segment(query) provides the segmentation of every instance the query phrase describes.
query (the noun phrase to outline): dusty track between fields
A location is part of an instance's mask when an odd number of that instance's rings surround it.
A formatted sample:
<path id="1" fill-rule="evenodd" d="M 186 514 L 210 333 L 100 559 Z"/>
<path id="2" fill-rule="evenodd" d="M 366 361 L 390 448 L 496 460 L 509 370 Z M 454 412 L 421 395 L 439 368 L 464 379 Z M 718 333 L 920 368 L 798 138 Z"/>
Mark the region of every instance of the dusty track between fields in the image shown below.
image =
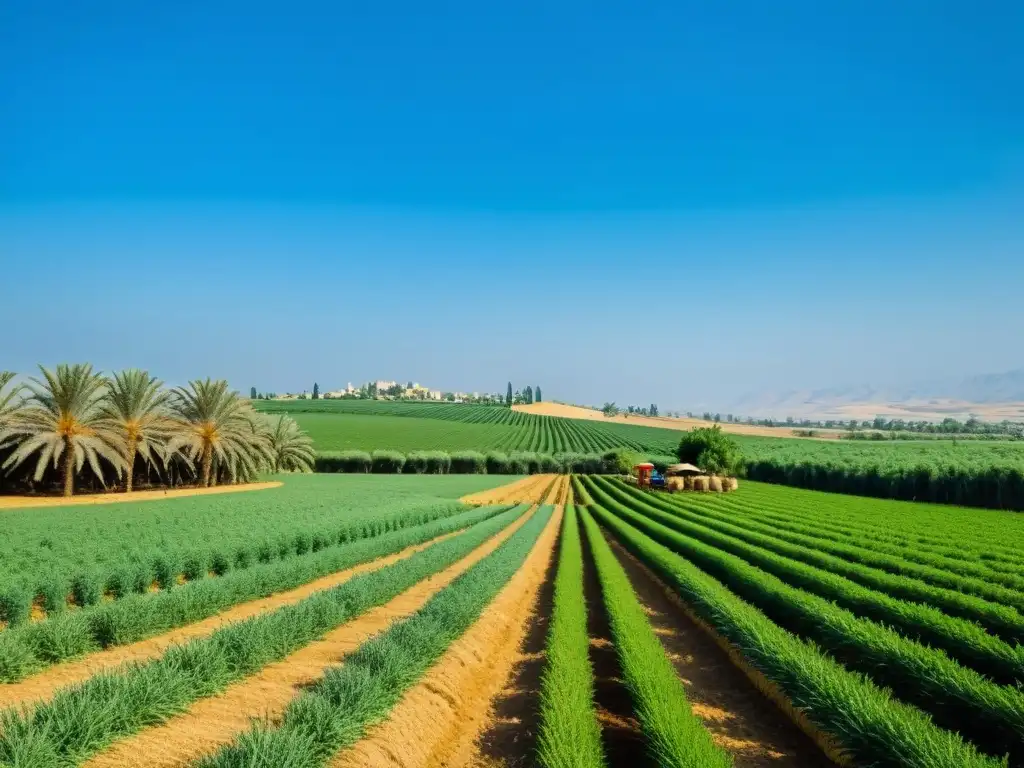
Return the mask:
<path id="1" fill-rule="evenodd" d="M 562 508 L 558 507 L 524 564 L 465 634 L 455 642 L 420 682 L 406 693 L 385 722 L 370 730 L 366 738 L 336 757 L 330 768 L 427 768 L 431 766 L 468 766 L 484 764 L 478 742 L 479 737 L 491 728 L 495 721 L 494 702 L 507 688 L 515 667 L 523 660 L 520 650 L 531 624 L 531 615 L 554 560 L 555 544 L 561 524 Z"/>
<path id="2" fill-rule="evenodd" d="M 686 418 L 637 416 L 620 414 L 613 417 L 607 417 L 600 411 L 594 409 L 548 402 L 526 405 L 513 405 L 512 410 L 538 415 L 584 420 L 588 420 L 687 431 L 697 427 L 710 427 L 714 423 L 702 419 Z M 766 427 L 754 425 L 723 422 L 718 425 L 727 433 L 788 438 L 797 438 L 793 433 L 794 427 Z M 840 437 L 841 431 L 815 428 L 816 438 L 836 439 Z"/>
<path id="3" fill-rule="evenodd" d="M 545 499 L 545 495 L 551 485 L 559 476 L 554 474 L 539 474 L 526 477 L 508 484 L 491 489 L 464 496 L 460 499 L 463 503 L 477 505 L 486 505 L 528 503 L 541 503 Z"/>
<path id="4" fill-rule="evenodd" d="M 299 602 L 314 593 L 340 585 L 359 574 L 379 569 L 408 557 L 438 542 L 458 534 L 454 532 L 440 536 L 425 543 L 411 546 L 396 553 L 315 580 L 295 589 L 234 606 L 206 619 L 136 643 L 114 647 L 56 665 L 16 683 L 0 684 L 0 707 L 36 704 L 50 699 L 60 688 L 81 682 L 104 670 L 110 670 L 126 662 L 143 662 L 160 656 L 172 645 L 209 635 L 223 626 Z"/>
<path id="5" fill-rule="evenodd" d="M 28 508 L 91 505 L 160 500 L 193 496 L 201 496 L 272 489 L 284 486 L 282 481 L 267 482 L 197 488 L 173 489 L 94 494 L 68 497 L 32 496 L 0 496 L 0 510 Z"/>
<path id="6" fill-rule="evenodd" d="M 289 703 L 307 687 L 317 682 L 330 669 L 340 665 L 344 657 L 391 624 L 416 612 L 437 592 L 493 551 L 525 523 L 532 513 L 525 513 L 501 532 L 455 564 L 416 585 L 384 605 L 370 610 L 282 660 L 269 665 L 256 674 L 231 686 L 220 694 L 197 702 L 185 713 L 119 742 L 83 765 L 89 768 L 166 768 L 186 765 L 204 755 L 215 751 L 249 728 L 253 719 L 263 719 L 278 722 Z"/>
<path id="7" fill-rule="evenodd" d="M 731 754 L 737 768 L 825 768 L 834 765 L 814 742 L 793 723 L 734 666 L 724 651 L 671 601 L 662 587 L 639 561 L 634 558 L 611 537 L 605 535 L 614 553 L 624 568 L 641 603 L 682 681 L 693 710 L 718 745 Z"/>

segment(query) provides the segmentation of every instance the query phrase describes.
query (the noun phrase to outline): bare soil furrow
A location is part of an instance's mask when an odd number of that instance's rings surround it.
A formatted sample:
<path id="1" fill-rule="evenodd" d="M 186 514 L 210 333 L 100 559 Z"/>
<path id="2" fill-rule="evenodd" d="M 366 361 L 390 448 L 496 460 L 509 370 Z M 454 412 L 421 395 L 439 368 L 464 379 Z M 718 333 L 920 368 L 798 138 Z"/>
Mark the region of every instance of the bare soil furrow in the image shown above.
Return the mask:
<path id="1" fill-rule="evenodd" d="M 514 696 L 518 668 L 534 655 L 530 646 L 536 643 L 534 615 L 543 586 L 550 575 L 562 512 L 558 507 L 525 563 L 463 637 L 456 641 L 420 682 L 403 696 L 387 721 L 373 728 L 366 738 L 336 757 L 330 768 L 426 768 L 430 766 L 464 766 L 481 764 L 481 739 L 500 720 L 518 720 L 512 710 L 501 709 L 502 698 Z M 527 727 L 521 720 L 515 723 L 520 728 Z M 528 708 L 536 703 L 521 701 Z"/>

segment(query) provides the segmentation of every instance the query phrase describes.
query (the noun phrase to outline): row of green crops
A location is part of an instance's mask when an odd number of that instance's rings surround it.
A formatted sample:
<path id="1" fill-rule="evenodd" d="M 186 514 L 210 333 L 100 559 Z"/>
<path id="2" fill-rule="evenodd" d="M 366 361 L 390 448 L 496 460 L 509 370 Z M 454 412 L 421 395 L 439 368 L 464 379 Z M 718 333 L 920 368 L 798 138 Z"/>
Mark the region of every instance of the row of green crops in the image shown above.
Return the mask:
<path id="1" fill-rule="evenodd" d="M 412 452 L 407 455 L 391 450 L 376 450 L 371 452 L 352 450 L 335 453 L 318 454 L 314 466 L 316 472 L 324 473 L 433 474 L 457 474 L 524 475 L 543 473 L 576 473 L 595 474 L 619 472 L 613 451 L 600 454 L 559 453 L 555 454 L 515 451 L 508 454 L 498 451 L 484 453 L 477 451 L 465 451 L 448 454 L 443 451 Z"/>
<path id="2" fill-rule="evenodd" d="M 1020 675 L 1017 669 L 1024 659 L 1024 652 L 1012 650 L 1008 643 L 1018 643 L 1024 636 L 1024 617 L 1013 608 L 909 578 L 843 560 L 816 550 L 812 545 L 798 546 L 707 515 L 694 515 L 686 509 L 653 496 L 635 494 L 620 485 L 600 485 L 614 500 L 694 538 L 741 556 L 791 583 L 836 601 L 871 618 L 905 628 L 910 633 L 982 665 L 988 675 L 1007 664 Z M 1004 638 L 1005 643 L 987 634 L 983 627 Z"/>
<path id="3" fill-rule="evenodd" d="M 100 590 L 118 594 L 149 588 L 155 579 L 170 583 L 190 570 L 222 570 L 244 565 L 245 560 L 274 559 L 312 549 L 315 540 L 324 545 L 394 528 L 393 519 L 450 514 L 460 509 L 460 496 L 504 484 L 508 479 L 482 476 L 416 476 L 410 477 L 286 475 L 283 487 L 254 491 L 89 506 L 9 509 L 2 511 L 3 535 L 0 539 L 0 586 L 17 586 L 35 593 L 44 582 L 70 582 L 82 573 L 93 577 L 82 585 L 83 598 L 95 593 L 88 582 L 100 581 Z M 58 590 L 47 589 L 59 609 Z"/>
<path id="4" fill-rule="evenodd" d="M 336 523 L 319 530 L 277 535 L 248 545 L 195 547 L 182 553 L 156 551 L 148 559 L 141 555 L 135 561 L 104 568 L 100 565 L 68 575 L 58 572 L 39 577 L 35 584 L 15 583 L 0 587 L 0 618 L 6 621 L 8 632 L 28 621 L 33 601 L 44 610 L 48 620 L 64 614 L 69 604 L 84 608 L 98 606 L 104 597 L 120 600 L 129 597 L 150 596 L 154 584 L 162 591 L 203 580 L 210 576 L 222 577 L 229 573 L 245 571 L 255 566 L 269 564 L 376 537 L 457 514 L 466 507 L 456 502 L 395 513 L 345 524 Z M 84 622 L 82 613 L 76 611 L 70 622 Z"/>
<path id="5" fill-rule="evenodd" d="M 686 536 L 656 520 L 661 514 L 649 507 L 638 513 L 596 489 L 590 488 L 602 511 L 610 514 L 683 557 L 760 610 L 777 625 L 819 645 L 849 669 L 863 672 L 878 684 L 891 688 L 900 699 L 924 709 L 941 725 L 964 734 L 985 751 L 998 756 L 1009 752 L 1018 759 L 1024 757 L 1024 691 L 1012 685 L 998 685 L 970 668 L 958 664 L 941 651 L 919 643 L 881 624 L 859 616 L 823 598 L 793 586 L 742 558 L 695 538 L 688 527 Z M 1016 667 L 1010 666 L 1007 672 L 1013 681 L 1022 678 L 1018 655 Z M 970 648 L 970 625 L 966 625 L 962 646 Z M 1006 648 L 1008 657 L 1012 660 L 1012 649 Z M 767 553 L 759 562 L 771 559 Z"/>
<path id="6" fill-rule="evenodd" d="M 713 742 L 709 733 L 692 711 L 681 682 L 632 588 L 628 577 L 585 508 L 580 508 L 590 550 L 601 586 L 604 607 L 608 614 L 613 640 L 626 685 L 653 764 L 670 768 L 725 768 L 732 765 L 732 758 Z"/>
<path id="7" fill-rule="evenodd" d="M 382 535 L 376 538 L 341 545 L 287 560 L 233 572 L 221 578 L 191 582 L 164 592 L 132 596 L 122 600 L 64 614 L 45 621 L 22 626 L 0 633 L 0 682 L 14 682 L 53 664 L 104 648 L 128 644 L 204 619 L 232 606 L 298 587 L 319 578 L 399 551 L 405 548 L 475 524 L 503 512 L 506 507 L 482 507 L 433 522 Z"/>
<path id="8" fill-rule="evenodd" d="M 826 517 L 812 512 L 803 515 L 797 510 L 777 500 L 762 503 L 745 494 L 739 494 L 721 501 L 697 498 L 691 495 L 673 497 L 677 502 L 686 508 L 723 519 L 743 518 L 753 528 L 762 527 L 779 533 L 780 537 L 787 534 L 819 539 L 824 545 L 852 546 L 855 551 L 863 550 L 888 555 L 967 576 L 985 579 L 1015 588 L 1024 586 L 1020 570 L 1024 563 L 1024 553 L 1000 552 L 977 548 L 977 541 L 954 547 L 947 540 L 922 542 L 901 533 L 902 528 L 879 532 L 877 526 L 868 528 L 862 523 L 843 522 L 838 515 Z"/>
<path id="9" fill-rule="evenodd" d="M 255 765 L 278 766 L 325 766 L 335 753 L 357 742 L 372 724 L 382 721 L 408 688 L 415 684 L 448 647 L 463 634 L 521 566 L 550 519 L 554 507 L 542 507 L 501 546 L 440 591 L 412 617 L 396 623 L 345 658 L 345 664 L 328 672 L 317 684 L 292 701 L 278 725 L 259 724 L 214 755 L 199 762 L 201 768 L 249 768 Z"/>
<path id="10" fill-rule="evenodd" d="M 567 505 L 564 514 L 555 584 L 552 616 L 546 647 L 546 658 L 542 681 L 539 706 L 541 726 L 538 742 L 538 759 L 545 768 L 603 768 L 606 764 L 601 741 L 601 734 L 594 708 L 594 688 L 593 673 L 589 659 L 589 641 L 584 586 L 583 558 L 577 513 L 573 505 Z"/>
<path id="11" fill-rule="evenodd" d="M 9 710 L 3 714 L 0 736 L 0 765 L 54 767 L 80 763 L 114 741 L 183 712 L 192 702 L 212 695 L 306 645 L 371 608 L 388 601 L 425 578 L 456 562 L 514 521 L 525 509 L 519 507 L 479 523 L 462 534 L 442 541 L 392 565 L 356 577 L 337 587 L 316 593 L 298 603 L 221 628 L 209 636 L 171 647 L 163 656 L 153 661 L 99 674 L 80 684 L 64 688 L 50 701 L 29 710 Z"/>
<path id="12" fill-rule="evenodd" d="M 982 561 L 989 566 L 1000 562 L 1018 566 L 1024 561 L 1024 518 L 1014 513 L 993 511 L 982 514 L 968 508 L 856 497 L 840 497 L 835 494 L 746 482 L 742 493 L 729 497 L 709 497 L 705 500 L 731 507 L 728 513 L 768 519 L 772 524 L 802 522 L 821 530 L 835 530 L 859 540 L 891 541 L 898 546 L 910 546 L 917 549 L 927 546 L 948 556 L 954 550 L 960 557 Z"/>
<path id="13" fill-rule="evenodd" d="M 851 671 L 819 650 L 815 645 L 785 630 L 690 561 L 656 541 L 601 505 L 592 506 L 591 512 L 606 530 L 659 576 L 692 610 L 741 653 L 748 663 L 774 685 L 817 730 L 828 735 L 853 764 L 895 768 L 994 768 L 1006 762 L 985 756 L 955 733 L 940 728 L 916 707 L 900 702 L 866 675 Z"/>
<path id="14" fill-rule="evenodd" d="M 288 413 L 312 436 L 318 451 L 334 451 L 343 449 L 446 450 L 468 449 L 554 453 L 598 453 L 617 447 L 652 453 L 670 453 L 680 438 L 677 431 L 613 422 L 570 419 L 525 413 L 502 407 L 480 405 L 398 401 L 352 400 L 256 401 L 257 409 L 272 413 Z"/>

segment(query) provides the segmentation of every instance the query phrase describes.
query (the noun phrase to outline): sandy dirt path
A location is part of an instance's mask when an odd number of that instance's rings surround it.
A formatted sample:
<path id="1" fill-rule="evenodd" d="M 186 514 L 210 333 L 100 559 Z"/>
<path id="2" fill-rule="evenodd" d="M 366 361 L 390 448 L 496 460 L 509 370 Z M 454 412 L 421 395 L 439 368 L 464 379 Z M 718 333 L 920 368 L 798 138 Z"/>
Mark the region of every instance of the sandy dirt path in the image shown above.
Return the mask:
<path id="1" fill-rule="evenodd" d="M 229 743 L 256 719 L 278 722 L 289 703 L 307 687 L 318 682 L 329 669 L 340 665 L 344 657 L 391 624 L 416 612 L 437 592 L 493 551 L 525 523 L 532 513 L 526 513 L 497 535 L 455 564 L 416 585 L 386 604 L 370 610 L 281 661 L 269 665 L 258 673 L 231 686 L 219 695 L 196 702 L 188 711 L 160 725 L 118 742 L 86 763 L 87 768 L 166 768 L 182 766 Z"/>
<path id="2" fill-rule="evenodd" d="M 527 503 L 541 503 L 550 485 L 558 476 L 553 474 L 538 474 L 523 478 L 508 484 L 462 497 L 460 501 L 467 504 L 481 505 Z"/>
<path id="3" fill-rule="evenodd" d="M 606 536 L 616 556 L 625 569 L 641 603 L 682 681 L 694 712 L 702 721 L 716 743 L 732 755 L 736 768 L 824 768 L 835 765 L 810 738 L 753 685 L 706 632 L 688 618 L 671 600 L 664 589 L 643 565 L 628 553 L 610 536 Z"/>
<path id="4" fill-rule="evenodd" d="M 283 486 L 283 481 L 218 486 L 207 488 L 170 489 L 82 495 L 68 498 L 44 496 L 0 496 L 0 510 L 27 508 L 90 505 L 160 500 L 183 497 L 212 495 L 271 489 Z"/>
<path id="5" fill-rule="evenodd" d="M 78 659 L 59 664 L 17 683 L 0 684 L 0 707 L 36 704 L 50 699 L 60 688 L 81 682 L 104 670 L 110 670 L 126 662 L 142 662 L 161 656 L 169 646 L 196 638 L 208 636 L 223 626 L 299 602 L 314 593 L 340 585 L 359 574 L 379 569 L 408 557 L 438 542 L 458 534 L 454 532 L 440 536 L 425 543 L 411 546 L 396 553 L 315 580 L 295 589 L 235 606 L 209 618 L 133 644 L 106 649 Z"/>
<path id="6" fill-rule="evenodd" d="M 542 402 L 526 405 L 513 405 L 513 410 L 531 414 L 583 420 L 589 420 L 684 431 L 688 431 L 697 427 L 710 427 L 714 423 L 701 419 L 665 417 L 654 417 L 619 414 L 613 417 L 606 417 L 600 410 L 549 402 Z M 798 438 L 793 433 L 793 427 L 771 427 L 723 422 L 719 424 L 724 432 L 736 434 L 766 436 L 788 438 Z M 816 437 L 821 438 L 838 439 L 842 431 L 815 428 Z"/>
<path id="7" fill-rule="evenodd" d="M 385 722 L 373 728 L 365 738 L 336 757 L 330 768 L 427 768 L 431 766 L 465 766 L 479 764 L 481 756 L 478 741 L 496 722 L 495 702 L 512 680 L 515 668 L 522 660 L 521 649 L 527 636 L 532 612 L 537 605 L 539 594 L 551 570 L 563 509 L 558 506 L 523 566 L 464 635 L 455 642 L 420 682 L 406 693 Z"/>

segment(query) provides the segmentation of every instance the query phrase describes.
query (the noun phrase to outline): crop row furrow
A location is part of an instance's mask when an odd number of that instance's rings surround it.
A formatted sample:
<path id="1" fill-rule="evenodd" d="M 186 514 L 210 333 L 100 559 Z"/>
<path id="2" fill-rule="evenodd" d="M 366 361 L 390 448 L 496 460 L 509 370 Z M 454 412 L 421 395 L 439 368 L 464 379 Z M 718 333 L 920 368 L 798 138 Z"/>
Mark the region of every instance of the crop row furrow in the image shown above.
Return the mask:
<path id="1" fill-rule="evenodd" d="M 847 667 L 869 676 L 876 684 L 892 688 L 897 697 L 928 712 L 940 725 L 967 736 L 984 751 L 996 755 L 1011 753 L 1024 758 L 1024 689 L 998 685 L 973 670 L 958 665 L 942 652 L 908 639 L 883 625 L 861 618 L 824 599 L 794 587 L 737 557 L 682 535 L 620 505 L 610 504 L 596 507 L 624 521 L 686 559 L 765 614 L 775 624 L 819 645 Z"/>

